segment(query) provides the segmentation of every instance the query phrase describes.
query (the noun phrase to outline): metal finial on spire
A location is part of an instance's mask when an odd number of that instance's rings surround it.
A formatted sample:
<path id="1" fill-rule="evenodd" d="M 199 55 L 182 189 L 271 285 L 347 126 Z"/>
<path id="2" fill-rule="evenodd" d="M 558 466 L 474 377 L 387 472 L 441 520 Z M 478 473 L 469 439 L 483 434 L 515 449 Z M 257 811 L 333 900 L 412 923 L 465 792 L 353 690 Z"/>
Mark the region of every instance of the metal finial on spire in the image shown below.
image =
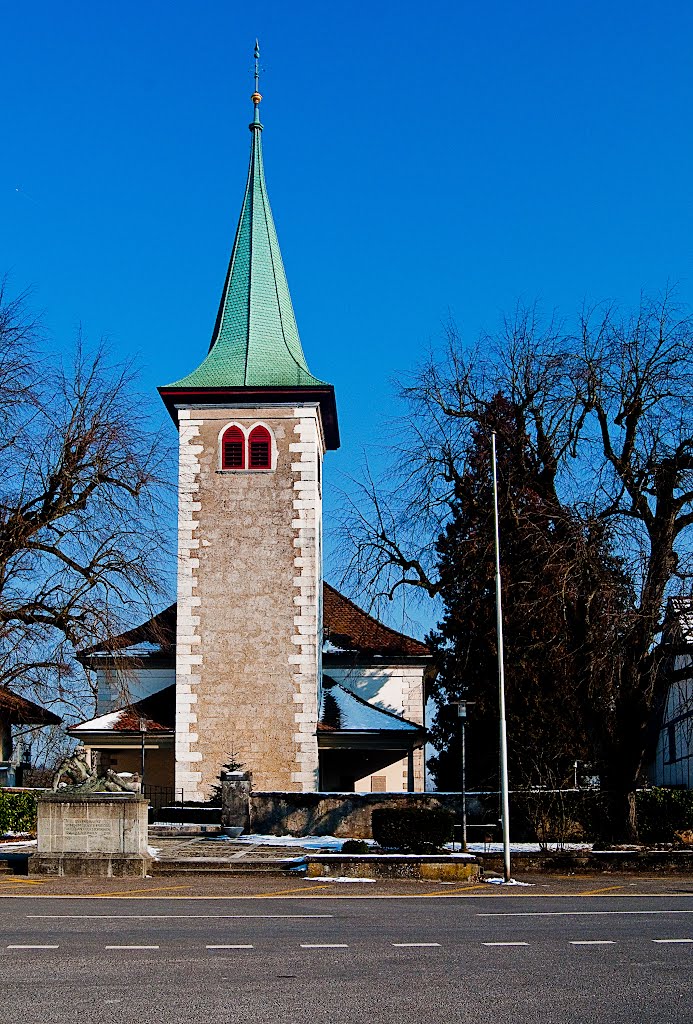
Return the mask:
<path id="1" fill-rule="evenodd" d="M 259 91 L 260 59 L 260 51 L 258 38 L 256 38 L 254 52 L 254 92 L 251 98 L 254 105 L 254 124 L 259 124 L 259 105 L 262 99 L 262 96 Z"/>

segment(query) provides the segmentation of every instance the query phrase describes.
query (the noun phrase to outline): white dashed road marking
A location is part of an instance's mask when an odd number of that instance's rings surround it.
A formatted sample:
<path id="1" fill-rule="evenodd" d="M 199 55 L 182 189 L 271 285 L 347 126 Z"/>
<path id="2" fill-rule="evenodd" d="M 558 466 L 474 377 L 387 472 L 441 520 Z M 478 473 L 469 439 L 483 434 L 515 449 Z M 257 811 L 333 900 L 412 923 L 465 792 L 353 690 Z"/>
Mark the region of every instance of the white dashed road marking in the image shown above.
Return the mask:
<path id="1" fill-rule="evenodd" d="M 57 945 L 25 945 L 15 944 L 13 945 L 9 945 L 5 948 L 16 950 L 40 950 L 57 949 L 60 947 Z"/>
<path id="2" fill-rule="evenodd" d="M 326 943 L 324 944 L 301 944 L 301 948 L 308 949 L 323 949 L 344 948 L 348 948 L 348 944 L 332 944 Z"/>
<path id="3" fill-rule="evenodd" d="M 249 944 L 228 944 L 226 945 L 207 945 L 206 948 L 208 950 L 220 950 L 243 949 L 254 949 L 254 946 Z"/>
<path id="4" fill-rule="evenodd" d="M 496 947 L 519 946 L 529 946 L 529 942 L 519 941 L 497 941 L 495 942 L 484 942 L 483 945 L 486 946 Z"/>
<path id="5" fill-rule="evenodd" d="M 570 940 L 570 944 L 577 946 L 593 946 L 611 944 L 615 944 L 615 940 Z"/>
<path id="6" fill-rule="evenodd" d="M 103 949 L 110 950 L 157 950 L 161 947 L 158 945 L 106 945 Z"/>
<path id="7" fill-rule="evenodd" d="M 693 938 L 663 938 L 661 939 L 655 939 L 651 941 L 661 944 L 688 944 L 693 943 Z"/>
<path id="8" fill-rule="evenodd" d="M 391 944 L 395 947 L 402 948 L 412 947 L 417 948 L 436 947 L 440 948 L 441 944 L 436 942 L 394 942 Z"/>

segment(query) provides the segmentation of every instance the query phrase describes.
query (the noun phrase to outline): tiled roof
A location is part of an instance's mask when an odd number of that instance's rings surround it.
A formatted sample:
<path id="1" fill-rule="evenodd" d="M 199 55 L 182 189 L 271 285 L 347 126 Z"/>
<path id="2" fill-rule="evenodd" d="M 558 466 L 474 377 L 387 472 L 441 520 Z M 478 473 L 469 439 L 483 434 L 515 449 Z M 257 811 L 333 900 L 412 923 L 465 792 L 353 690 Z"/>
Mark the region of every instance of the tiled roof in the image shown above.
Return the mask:
<path id="1" fill-rule="evenodd" d="M 144 730 L 149 733 L 173 733 L 175 724 L 175 685 L 171 685 L 139 701 L 70 728 L 67 732 L 78 737 L 83 733 L 107 731 L 120 733 L 135 732 L 140 733 Z"/>
<path id="2" fill-rule="evenodd" d="M 667 617 L 670 623 L 674 621 L 680 633 L 681 639 L 686 643 L 693 643 L 693 599 L 686 597 L 673 597 L 669 599 L 667 611 Z"/>
<path id="3" fill-rule="evenodd" d="M 11 724 L 42 725 L 60 724 L 61 718 L 44 708 L 4 687 L 0 687 L 0 717 Z"/>
<path id="4" fill-rule="evenodd" d="M 349 651 L 361 654 L 370 654 L 384 656 L 430 656 L 430 651 L 424 643 L 386 626 L 368 614 L 330 585 L 324 582 L 323 588 L 325 640 L 330 644 L 329 652 Z"/>
<path id="5" fill-rule="evenodd" d="M 323 583 L 323 618 L 327 653 L 388 657 L 426 657 L 430 655 L 428 647 L 421 642 L 386 626 L 365 612 L 329 584 Z M 172 654 L 175 645 L 176 605 L 173 604 L 143 624 L 113 639 L 109 645 L 96 645 L 81 652 L 79 657 L 86 658 L 92 655 L 118 651 L 122 654 L 143 655 L 154 650 L 163 655 Z"/>
<path id="6" fill-rule="evenodd" d="M 104 654 L 110 651 L 123 653 L 131 651 L 134 656 L 152 652 L 152 648 L 163 654 L 174 652 L 175 644 L 177 604 L 174 603 L 142 624 L 111 639 L 108 643 L 97 644 L 78 652 L 81 659 L 96 654 Z"/>
<path id="7" fill-rule="evenodd" d="M 358 696 L 350 690 L 326 676 L 323 679 L 323 690 L 318 729 L 322 731 L 358 732 L 387 731 L 424 732 L 423 727 L 411 722 L 392 712 L 379 708 Z"/>
<path id="8" fill-rule="evenodd" d="M 325 676 L 322 703 L 318 727 L 319 731 L 362 732 L 395 731 L 413 733 L 423 732 L 423 728 L 391 712 L 376 707 L 329 678 Z M 72 727 L 67 731 L 77 738 L 92 732 L 141 733 L 143 721 L 146 733 L 173 734 L 175 719 L 175 685 L 171 685 L 144 699 Z"/>

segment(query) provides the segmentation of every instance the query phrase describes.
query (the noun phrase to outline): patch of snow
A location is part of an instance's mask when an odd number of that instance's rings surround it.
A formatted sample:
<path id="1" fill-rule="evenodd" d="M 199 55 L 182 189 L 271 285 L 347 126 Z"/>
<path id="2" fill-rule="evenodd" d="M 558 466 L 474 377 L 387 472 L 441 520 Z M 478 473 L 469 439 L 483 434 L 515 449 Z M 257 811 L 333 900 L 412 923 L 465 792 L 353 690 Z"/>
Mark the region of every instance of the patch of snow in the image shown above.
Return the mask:
<path id="1" fill-rule="evenodd" d="M 252 835 L 239 836 L 235 841 L 239 843 L 246 843 L 251 845 L 266 846 L 291 847 L 306 849 L 325 849 L 329 848 L 338 851 L 346 840 L 332 836 L 315 836 L 297 837 L 290 835 L 279 836 L 267 835 Z M 366 841 L 372 843 L 374 841 Z"/>
<path id="2" fill-rule="evenodd" d="M 24 848 L 28 846 L 36 846 L 37 842 L 37 839 L 27 839 L 27 840 L 12 842 L 3 842 L 0 846 L 0 850 L 4 851 L 19 848 Z"/>
<path id="3" fill-rule="evenodd" d="M 414 731 L 418 727 L 393 714 L 385 712 L 372 705 L 363 702 L 343 686 L 338 684 L 326 689 L 323 694 L 324 701 L 329 697 L 336 703 L 339 715 L 339 729 L 349 731 L 368 731 L 391 730 Z"/>
<path id="4" fill-rule="evenodd" d="M 327 640 L 323 644 L 323 653 L 328 654 L 341 654 L 349 651 L 351 649 L 339 647 L 331 642 L 332 641 Z"/>
<path id="5" fill-rule="evenodd" d="M 372 852 L 367 854 L 331 853 L 324 853 L 324 859 L 333 858 L 337 860 L 346 857 L 357 859 L 361 858 L 370 859 L 374 857 L 403 860 L 407 859 L 416 860 L 433 857 L 437 859 L 444 858 L 445 862 L 452 862 L 462 860 L 475 860 L 474 854 L 457 852 L 439 856 L 435 854 L 425 854 L 399 853 L 395 851 L 389 851 L 385 852 Z"/>
<path id="6" fill-rule="evenodd" d="M 533 883 L 524 882 L 518 881 L 512 878 L 506 882 L 503 878 L 497 877 L 492 878 L 484 878 L 483 881 L 488 884 L 531 887 Z"/>
<path id="7" fill-rule="evenodd" d="M 118 723 L 124 712 L 121 709 L 80 724 L 74 727 L 72 731 L 89 730 L 87 731 L 98 730 L 106 730 L 113 729 Z"/>
<path id="8" fill-rule="evenodd" d="M 472 842 L 467 844 L 467 850 L 472 853 L 503 853 L 503 842 Z M 555 852 L 563 850 L 567 852 L 589 851 L 592 845 L 588 843 L 574 843 L 556 844 L 547 844 L 547 852 Z M 510 843 L 510 853 L 537 853 L 542 852 L 539 843 Z M 452 850 L 460 845 L 458 840 L 453 843 L 446 844 L 445 849 Z"/>
<path id="9" fill-rule="evenodd" d="M 303 880 L 313 883 L 315 882 L 322 883 L 375 883 L 377 879 L 369 878 L 341 876 L 335 877 L 324 877 L 311 878 L 307 878 Z"/>

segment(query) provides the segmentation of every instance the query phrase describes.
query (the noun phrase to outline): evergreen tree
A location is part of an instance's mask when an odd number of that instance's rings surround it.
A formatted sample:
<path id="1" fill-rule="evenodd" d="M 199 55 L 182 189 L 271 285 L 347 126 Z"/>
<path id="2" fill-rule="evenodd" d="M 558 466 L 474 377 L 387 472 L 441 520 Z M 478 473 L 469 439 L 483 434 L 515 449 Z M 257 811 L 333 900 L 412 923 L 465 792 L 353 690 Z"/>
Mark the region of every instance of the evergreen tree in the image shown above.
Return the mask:
<path id="1" fill-rule="evenodd" d="M 551 483 L 547 486 L 515 406 L 499 393 L 482 409 L 471 435 L 463 472 L 456 477 L 451 519 L 436 543 L 444 614 L 438 630 L 430 638 L 440 669 L 433 693 L 438 712 L 432 739 L 440 754 L 430 762 L 439 788 L 458 788 L 460 768 L 459 724 L 452 701 L 462 698 L 472 701 L 468 730 L 468 788 L 496 788 L 498 781 L 498 690 L 491 432 L 496 431 L 497 443 L 506 694 L 511 786 L 555 784 L 571 777 L 574 760 L 592 760 L 593 711 L 603 672 L 609 670 L 604 645 L 622 615 L 613 616 L 614 608 L 626 609 L 630 597 L 619 563 L 611 553 L 603 528 L 557 501 Z M 618 647 L 618 637 L 612 637 L 612 647 Z"/>

